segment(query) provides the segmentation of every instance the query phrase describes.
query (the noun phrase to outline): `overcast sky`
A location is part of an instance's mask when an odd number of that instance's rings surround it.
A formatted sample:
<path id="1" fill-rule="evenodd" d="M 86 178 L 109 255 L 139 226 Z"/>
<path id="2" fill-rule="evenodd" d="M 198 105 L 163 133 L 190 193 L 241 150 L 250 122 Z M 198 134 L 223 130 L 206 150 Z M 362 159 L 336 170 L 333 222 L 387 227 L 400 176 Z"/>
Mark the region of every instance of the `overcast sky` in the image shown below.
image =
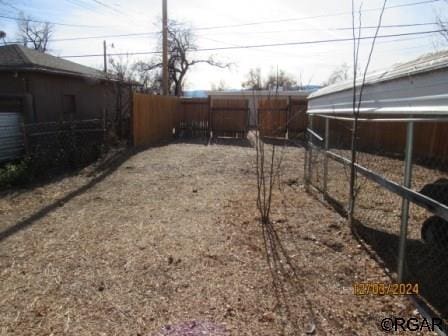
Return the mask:
<path id="1" fill-rule="evenodd" d="M 351 27 L 351 0 L 330 1 L 326 0 L 223 0 L 168 0 L 169 18 L 188 23 L 197 36 L 198 48 L 207 48 L 342 39 L 351 37 L 351 31 L 342 29 Z M 284 70 L 305 84 L 319 84 L 327 79 L 332 71 L 343 63 L 352 64 L 352 42 L 330 42 L 332 43 L 305 44 L 247 49 L 196 52 L 193 56 L 199 58 L 207 58 L 211 55 L 222 61 L 231 62 L 235 65 L 229 70 L 216 69 L 206 65 L 199 65 L 192 69 L 187 79 L 187 89 L 210 89 L 212 84 L 222 81 L 230 88 L 239 88 L 249 69 L 259 67 L 265 75 L 277 68 Z M 162 0 L 15 0 L 0 0 L 1 15 L 17 16 L 20 9 L 37 19 L 80 26 L 55 25 L 54 39 L 154 32 L 161 29 L 158 25 L 161 14 Z M 378 39 L 370 70 L 386 68 L 395 63 L 412 59 L 422 54 L 445 47 L 439 35 L 435 34 L 413 35 Z M 448 3 L 444 0 L 431 2 L 423 0 L 388 0 L 387 7 L 393 7 L 408 4 L 415 5 L 386 9 L 382 25 L 426 24 L 435 22 L 438 13 L 448 12 Z M 58 56 L 93 54 L 101 54 L 103 37 L 84 40 L 52 41 L 50 45 L 51 53 Z M 157 33 L 140 36 L 107 38 L 110 53 L 125 52 L 140 52 L 155 51 L 157 44 Z M 362 4 L 362 26 L 376 26 L 383 0 L 356 0 L 356 9 Z M 437 26 L 429 24 L 409 27 L 383 27 L 378 35 L 386 35 L 437 30 Z M 16 25 L 14 21 L 0 18 L 0 29 L 7 32 L 9 41 L 15 39 Z M 102 69 L 102 57 L 70 58 L 70 60 Z M 361 45 L 361 60 L 365 63 L 372 40 L 364 40 Z M 362 29 L 362 36 L 374 36 L 374 29 Z M 149 56 L 134 56 L 133 60 L 137 59 L 144 60 L 153 57 Z"/>

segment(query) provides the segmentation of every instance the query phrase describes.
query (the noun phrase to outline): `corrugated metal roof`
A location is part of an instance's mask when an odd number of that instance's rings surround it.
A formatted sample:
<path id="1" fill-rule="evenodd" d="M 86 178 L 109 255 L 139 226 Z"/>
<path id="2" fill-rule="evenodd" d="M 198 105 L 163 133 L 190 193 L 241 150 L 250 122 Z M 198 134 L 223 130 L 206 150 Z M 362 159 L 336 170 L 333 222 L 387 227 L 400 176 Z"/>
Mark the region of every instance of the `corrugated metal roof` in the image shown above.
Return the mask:
<path id="1" fill-rule="evenodd" d="M 0 46 L 0 70 L 24 70 L 50 72 L 54 72 L 71 75 L 101 79 L 112 79 L 107 77 L 106 77 L 104 73 L 96 69 L 92 68 L 73 62 L 56 57 L 49 54 L 40 52 L 20 45 L 14 44 L 15 45 Z"/>
<path id="2" fill-rule="evenodd" d="M 408 77 L 419 74 L 433 71 L 448 68 L 448 50 L 444 50 L 438 52 L 427 54 L 408 62 L 396 64 L 386 71 L 377 72 L 367 75 L 365 85 L 371 85 L 392 80 L 399 78 Z M 311 94 L 308 99 L 310 99 L 346 90 L 352 90 L 353 86 L 353 80 L 347 80 L 321 89 Z M 362 77 L 357 82 L 357 86 L 360 86 L 362 82 Z"/>
<path id="3" fill-rule="evenodd" d="M 209 91 L 207 95 L 212 97 L 227 96 L 250 96 L 248 97 L 256 96 L 265 97 L 263 96 L 269 97 L 284 96 L 303 97 L 307 97 L 310 93 L 307 91 L 301 91 L 297 90 L 291 91 L 278 91 L 278 92 L 266 90 L 239 90 L 241 91 L 235 90 L 237 91 Z"/>

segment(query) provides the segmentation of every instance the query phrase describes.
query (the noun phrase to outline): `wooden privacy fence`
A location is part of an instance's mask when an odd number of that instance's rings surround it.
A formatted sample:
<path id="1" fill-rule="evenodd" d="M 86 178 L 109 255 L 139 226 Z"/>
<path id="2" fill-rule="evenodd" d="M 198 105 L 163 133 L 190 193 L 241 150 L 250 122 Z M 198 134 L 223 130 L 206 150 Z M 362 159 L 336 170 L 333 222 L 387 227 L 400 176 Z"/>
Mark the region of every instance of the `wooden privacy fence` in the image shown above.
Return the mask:
<path id="1" fill-rule="evenodd" d="M 387 154 L 394 155 L 404 155 L 404 150 L 406 142 L 406 123 L 402 122 L 359 122 L 358 128 L 357 148 L 361 151 Z M 413 151 L 415 156 L 421 158 L 431 158 L 436 157 L 446 159 L 448 156 L 448 146 L 446 146 L 446 135 L 448 132 L 448 122 L 423 122 L 414 124 L 414 142 Z M 329 142 L 334 148 L 349 149 L 351 145 L 351 132 L 353 125 L 352 121 L 333 120 L 329 120 L 329 126 L 331 130 L 329 137 Z M 321 135 L 325 135 L 325 122 L 324 118 L 313 118 L 313 125 L 315 130 Z"/>
<path id="2" fill-rule="evenodd" d="M 178 115 L 178 120 L 177 127 L 181 130 L 191 134 L 193 136 L 199 135 L 203 136 L 207 136 L 210 126 L 210 110 L 209 108 L 210 102 L 208 98 L 181 98 L 180 103 Z"/>
<path id="3" fill-rule="evenodd" d="M 261 136 L 276 137 L 284 137 L 288 132 L 288 136 L 297 135 L 305 132 L 307 125 L 307 118 L 306 114 L 307 106 L 307 100 L 289 97 L 282 98 L 275 97 L 271 98 L 260 99 L 258 103 L 258 123 Z"/>
<path id="4" fill-rule="evenodd" d="M 245 98 L 238 99 L 234 98 L 211 99 L 205 98 L 179 98 L 135 93 L 133 99 L 133 141 L 136 146 L 153 144 L 173 137 L 173 128 L 178 135 L 194 136 L 199 135 L 208 137 L 212 131 L 214 136 L 244 136 L 249 129 L 249 100 Z M 295 99 L 287 98 L 270 98 L 260 99 L 258 105 L 258 122 L 262 136 L 285 137 L 287 130 L 299 133 L 304 131 L 306 127 L 306 110 L 307 104 L 304 99 Z"/>
<path id="5" fill-rule="evenodd" d="M 285 136 L 287 131 L 288 111 L 289 108 L 287 99 L 275 98 L 267 98 L 259 100 L 258 107 L 258 125 L 261 137 L 262 136 L 282 137 Z"/>
<path id="6" fill-rule="evenodd" d="M 249 103 L 247 99 L 215 99 L 211 104 L 211 110 L 212 128 L 214 135 L 226 135 L 230 133 L 245 134 L 248 129 L 248 123 Z"/>
<path id="7" fill-rule="evenodd" d="M 173 134 L 173 129 L 179 122 L 179 116 L 178 112 L 179 108 L 179 97 L 149 95 L 136 93 L 134 94 L 133 119 L 133 141 L 136 146 L 148 145 L 172 138 Z"/>
<path id="8" fill-rule="evenodd" d="M 306 114 L 307 108 L 307 101 L 304 99 L 290 98 L 289 105 L 289 114 L 287 120 L 287 126 L 288 132 L 290 137 L 303 133 L 305 133 L 307 125 L 307 118 Z"/>

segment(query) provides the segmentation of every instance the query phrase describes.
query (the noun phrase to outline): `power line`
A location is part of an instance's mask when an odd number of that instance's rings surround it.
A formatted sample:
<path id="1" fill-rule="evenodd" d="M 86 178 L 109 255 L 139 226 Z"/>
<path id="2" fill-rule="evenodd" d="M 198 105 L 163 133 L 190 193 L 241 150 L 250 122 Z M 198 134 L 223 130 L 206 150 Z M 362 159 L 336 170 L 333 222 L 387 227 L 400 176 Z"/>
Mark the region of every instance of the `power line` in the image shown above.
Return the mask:
<path id="1" fill-rule="evenodd" d="M 123 37 L 140 36 L 138 37 L 159 34 L 159 32 L 148 32 L 146 33 L 134 33 L 126 34 L 106 35 L 100 35 L 81 37 L 66 38 L 54 39 L 50 39 L 47 41 L 53 42 L 72 41 L 79 40 L 100 39 L 110 38 L 117 37 Z M 22 43 L 24 41 L 10 41 L 6 43 L 8 44 Z"/>
<path id="2" fill-rule="evenodd" d="M 64 41 L 85 40 L 92 39 L 101 39 L 108 38 L 121 37 L 142 36 L 157 35 L 161 33 L 159 32 L 143 32 L 141 33 L 131 33 L 125 34 L 105 35 L 101 35 L 82 37 L 67 38 L 55 39 L 50 39 L 49 41 L 55 42 Z"/>
<path id="3" fill-rule="evenodd" d="M 415 37 L 401 38 L 393 39 L 389 39 L 377 42 L 377 44 L 395 43 L 400 42 L 406 42 L 410 40 L 422 39 L 423 38 L 427 39 L 427 36 L 419 36 Z M 261 52 L 281 54 L 287 57 L 298 57 L 297 53 L 294 53 L 269 49 L 254 49 Z M 312 54 L 306 53 L 306 57 L 315 57 L 321 56 L 324 54 L 336 54 L 332 49 L 327 51 L 321 51 Z M 210 38 L 202 37 L 204 39 L 214 42 L 226 45 L 235 46 L 240 46 L 240 45 Z M 423 46 L 414 47 L 408 48 L 400 48 L 400 50 L 404 50 L 421 49 Z M 386 50 L 382 52 L 391 52 Z M 378 51 L 375 52 L 378 53 Z"/>
<path id="4" fill-rule="evenodd" d="M 37 23 L 49 23 L 53 25 L 60 26 L 72 27 L 85 28 L 107 28 L 107 26 L 77 24 L 66 23 L 47 20 L 42 20 L 29 18 L 25 18 L 14 16 L 4 15 L 0 15 L 0 17 L 7 20 L 18 21 L 27 21 Z M 127 14 L 126 13 L 103 2 L 98 0 L 92 0 L 95 4 L 102 6 L 111 10 L 119 14 L 132 18 L 132 17 Z M 98 11 L 96 11 L 86 3 L 80 1 L 70 0 L 65 0 L 70 3 L 76 5 L 85 10 L 88 10 L 98 14 Z M 15 10 L 19 11 L 21 10 L 16 7 L 8 4 L 0 0 L 0 4 L 3 4 L 15 9 Z"/>
<path id="5" fill-rule="evenodd" d="M 0 0 L 0 4 L 2 4 L 13 9 L 17 11 L 19 11 L 21 10 L 17 7 L 9 3 L 2 0 Z"/>
<path id="6" fill-rule="evenodd" d="M 123 5 L 116 1 L 114 1 L 114 7 L 116 7 L 118 11 L 119 10 L 123 11 L 125 13 L 130 14 L 130 16 L 135 15 L 139 17 L 144 17 L 146 20 L 146 16 L 145 11 L 138 11 L 138 12 L 130 8 L 128 4 L 127 5 L 128 9 L 127 7 L 126 10 L 124 10 L 122 9 Z"/>
<path id="7" fill-rule="evenodd" d="M 100 6 L 119 14 L 126 15 L 124 12 L 122 12 L 116 8 L 98 0 L 92 0 L 88 2 L 87 1 L 77 0 L 65 0 L 65 1 L 82 9 L 93 13 L 98 14 L 98 10 L 97 7 Z"/>
<path id="8" fill-rule="evenodd" d="M 249 26 L 259 25 L 266 24 L 280 23 L 298 21 L 327 17 L 331 17 L 349 15 L 353 13 L 350 11 L 343 12 L 339 12 L 335 13 L 304 17 L 296 18 L 283 19 L 263 21 L 259 21 L 247 23 L 228 25 L 212 26 L 196 28 L 195 30 L 209 30 L 231 28 Z M 386 7 L 386 10 L 397 8 L 408 7 L 425 4 L 440 2 L 442 0 L 426 0 L 422 1 L 404 4 L 399 5 L 395 5 Z M 371 8 L 362 10 L 362 12 L 367 12 L 378 11 L 382 8 Z"/>
<path id="9" fill-rule="evenodd" d="M 153 32 L 129 33 L 125 34 L 103 35 L 99 35 L 79 37 L 64 38 L 54 39 L 49 39 L 49 41 L 54 42 L 72 41 L 79 40 L 100 39 L 109 38 L 132 37 L 138 37 L 154 35 L 158 35 L 161 33 L 157 31 L 151 31 Z M 414 27 L 423 26 L 438 25 L 438 22 L 429 22 L 425 23 L 420 23 L 400 24 L 384 25 L 380 28 L 397 28 Z M 297 30 L 280 30 L 274 31 L 252 32 L 238 32 L 241 34 L 247 34 L 270 33 L 300 31 L 318 31 L 321 29 L 299 29 Z M 353 27 L 338 27 L 334 28 L 326 29 L 328 31 L 338 31 L 351 30 Z M 360 28 L 364 29 L 375 29 L 377 26 L 366 26 Z M 20 43 L 23 41 L 10 41 L 12 42 L 6 42 L 9 44 Z M 199 37 L 203 37 L 208 35 L 198 35 Z M 359 29 L 356 26 L 355 29 Z"/>
<path id="10" fill-rule="evenodd" d="M 410 40 L 423 39 L 423 38 L 427 39 L 427 36 L 417 36 L 419 37 L 401 38 L 394 39 L 388 40 L 378 41 L 377 44 L 395 43 L 400 42 L 406 42 Z M 308 57 L 312 57 L 325 55 L 330 54 L 334 55 L 335 53 L 340 54 L 342 53 L 337 51 L 331 50 L 325 50 L 327 51 L 322 51 L 311 53 L 311 54 L 307 52 L 303 54 Z M 288 53 L 271 49 L 261 49 L 257 51 L 263 51 L 271 53 L 277 53 L 282 54 L 288 57 L 297 57 L 297 53 Z M 235 46 L 240 46 L 240 45 L 227 42 L 219 40 L 208 38 L 203 38 L 205 39 L 214 42 L 226 45 Z M 422 45 L 418 46 L 414 46 L 409 48 L 400 48 L 400 51 L 403 50 L 422 49 Z M 389 52 L 388 50 L 384 50 L 384 52 Z M 427 44 L 423 45 L 427 47 Z M 378 51 L 375 52 L 378 53 Z"/>
<path id="11" fill-rule="evenodd" d="M 110 11 L 118 14 L 124 17 L 130 18 L 132 21 L 123 21 L 131 26 L 131 22 L 132 22 L 132 27 L 136 27 L 135 26 L 136 19 L 129 14 L 123 10 L 117 7 L 117 4 L 113 4 L 109 5 L 109 4 L 103 1 L 97 0 L 64 0 L 71 4 L 79 7 L 82 9 L 92 13 L 99 14 L 104 16 L 109 14 L 102 11 L 101 12 L 98 10 L 98 6 L 105 8 Z"/>
<path id="12" fill-rule="evenodd" d="M 0 18 L 11 20 L 20 21 L 28 21 L 38 23 L 50 23 L 54 25 L 65 26 L 75 27 L 92 28 L 104 28 L 104 26 L 83 25 L 77 24 L 71 24 L 59 22 L 46 21 L 34 19 L 24 18 L 4 15 L 0 15 Z M 88 4 L 80 1 L 70 0 L 65 0 L 70 3 L 78 6 L 83 9 L 93 11 L 91 12 L 98 13 L 92 7 L 88 7 Z M 118 10 L 98 0 L 91 0 L 95 2 L 95 3 L 110 9 L 118 13 L 124 14 Z M 22 10 L 17 7 L 12 5 L 2 0 L 0 0 L 0 4 L 8 6 L 19 12 Z"/>
<path id="13" fill-rule="evenodd" d="M 235 34 L 245 34 L 243 35 L 261 34 L 281 33 L 290 32 L 296 32 L 319 31 L 339 31 L 352 30 L 354 27 L 334 27 L 332 28 L 312 28 L 290 29 L 275 30 L 265 31 L 259 31 L 239 32 L 235 32 Z M 439 25 L 441 22 L 426 22 L 424 23 L 418 23 L 400 24 L 384 25 L 380 28 L 400 28 L 411 27 L 426 26 Z M 376 26 L 363 26 L 359 27 L 355 27 L 356 30 L 360 29 L 376 29 Z M 221 34 L 229 34 L 233 32 L 221 32 Z M 208 35 L 201 34 L 200 36 L 206 36 Z M 448 22 L 442 22 L 447 24 Z M 216 35 L 216 33 L 213 34 Z"/>
<path id="14" fill-rule="evenodd" d="M 264 21 L 252 22 L 240 24 L 215 26 L 202 27 L 191 29 L 194 31 L 208 30 L 230 28 L 277 23 L 298 21 L 319 18 L 341 16 L 351 14 L 351 12 L 337 12 L 337 13 L 312 16 L 297 18 L 284 19 Z M 49 23 L 54 25 L 85 28 L 106 28 L 104 26 L 73 24 L 53 21 L 46 21 L 34 19 L 29 19 L 4 15 L 0 15 L 0 18 L 17 21 L 22 21 L 26 20 L 31 22 L 40 23 Z M 58 39 L 58 41 L 69 40 L 77 40 L 99 38 L 116 37 L 135 36 L 147 34 L 154 34 L 157 32 L 150 32 L 148 33 L 125 34 L 115 35 L 107 35 L 95 37 L 84 37 L 76 38 Z M 442 0 L 426 0 L 417 2 L 410 3 L 386 7 L 386 9 L 400 8 L 439 2 Z M 118 13 L 123 14 L 121 11 L 98 0 L 90 0 L 102 6 L 110 9 Z M 364 9 L 363 12 L 377 11 L 381 9 L 379 8 Z M 337 28 L 334 30 L 347 30 L 352 28 Z M 415 25 L 428 25 L 433 23 L 425 23 L 423 24 L 412 24 Z M 391 25 L 390 27 L 394 26 L 398 27 L 402 25 Z M 77 2 L 80 7 L 82 2 Z M 3 1 L 0 1 L 0 3 L 7 4 Z M 74 3 L 73 0 L 68 2 Z M 88 7 L 81 6 L 85 9 Z M 403 25 L 404 26 L 413 26 L 411 25 Z M 368 29 L 371 27 L 363 27 Z"/>
<path id="15" fill-rule="evenodd" d="M 277 43 L 266 44 L 250 45 L 244 45 L 223 47 L 209 48 L 202 48 L 190 51 L 198 52 L 207 51 L 237 50 L 240 49 L 248 49 L 268 47 L 290 46 L 297 45 L 304 45 L 319 44 L 332 43 L 353 41 L 353 38 L 342 38 L 338 39 L 328 39 L 324 40 L 304 41 L 295 42 Z M 394 34 L 382 35 L 376 37 L 379 39 L 384 39 L 394 37 L 404 36 L 421 35 L 439 33 L 444 30 L 430 30 L 432 31 L 411 32 L 407 33 Z M 139 52 L 117 53 L 112 53 L 108 55 L 112 56 L 141 55 L 160 54 L 160 51 L 149 51 L 147 52 Z M 102 54 L 86 54 L 84 55 L 71 55 L 61 56 L 61 58 L 70 58 L 93 57 L 99 57 L 104 55 Z M 364 36 L 356 39 L 359 40 L 364 40 L 373 39 L 375 36 Z"/>
<path id="16" fill-rule="evenodd" d="M 4 15 L 0 15 L 0 18 L 16 21 L 26 21 L 46 24 L 44 23 L 49 23 L 53 25 L 66 26 L 72 27 L 87 28 L 106 28 L 103 26 L 84 25 L 78 24 L 71 24 L 59 22 L 49 21 L 47 21 L 32 19 L 17 17 L 10 16 Z"/>
<path id="17" fill-rule="evenodd" d="M 96 8 L 98 5 L 108 9 L 114 12 L 130 18 L 133 19 L 133 16 L 126 11 L 120 8 L 121 6 L 120 4 L 115 2 L 115 3 L 110 5 L 103 1 L 97 0 L 65 0 L 72 4 L 79 6 L 81 8 L 98 14 L 98 10 Z M 142 17 L 142 13 L 135 14 Z"/>
<path id="18" fill-rule="evenodd" d="M 107 8 L 113 11 L 118 13 L 123 14 L 122 12 L 115 8 L 106 4 L 99 0 L 92 0 L 92 1 L 101 6 L 105 8 Z"/>
<path id="19" fill-rule="evenodd" d="M 132 19 L 132 16 L 126 13 L 122 10 L 119 9 L 104 2 L 99 0 L 90 0 L 94 3 L 112 11 L 123 16 L 124 16 L 128 17 Z"/>
<path id="20" fill-rule="evenodd" d="M 96 12 L 94 8 L 91 6 L 79 0 L 64 0 L 67 2 L 84 10 L 90 11 L 92 12 Z"/>

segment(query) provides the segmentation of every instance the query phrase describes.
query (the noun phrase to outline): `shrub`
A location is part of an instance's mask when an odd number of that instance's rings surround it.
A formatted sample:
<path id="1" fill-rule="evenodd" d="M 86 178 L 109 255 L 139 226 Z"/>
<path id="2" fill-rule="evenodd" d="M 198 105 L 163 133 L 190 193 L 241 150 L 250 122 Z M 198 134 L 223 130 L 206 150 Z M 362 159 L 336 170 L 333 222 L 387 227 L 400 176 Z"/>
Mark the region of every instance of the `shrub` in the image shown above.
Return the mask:
<path id="1" fill-rule="evenodd" d="M 17 162 L 7 164 L 0 168 L 0 189 L 23 184 L 30 182 L 33 176 L 29 159 L 25 158 Z"/>

